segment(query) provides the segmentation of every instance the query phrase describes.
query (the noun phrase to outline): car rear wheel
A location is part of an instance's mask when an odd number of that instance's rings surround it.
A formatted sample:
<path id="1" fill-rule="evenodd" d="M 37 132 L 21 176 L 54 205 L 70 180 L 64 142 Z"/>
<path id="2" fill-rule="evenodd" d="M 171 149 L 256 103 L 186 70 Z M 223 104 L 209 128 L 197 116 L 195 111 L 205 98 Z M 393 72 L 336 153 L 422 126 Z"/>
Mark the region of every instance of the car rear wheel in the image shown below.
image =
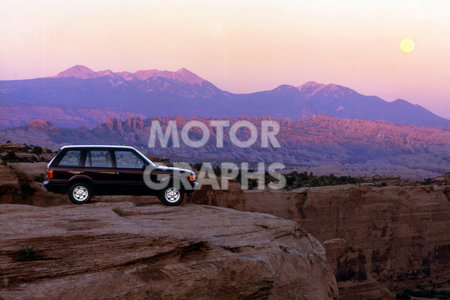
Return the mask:
<path id="1" fill-rule="evenodd" d="M 164 204 L 171 206 L 175 206 L 181 204 L 183 200 L 184 196 L 184 190 L 173 186 L 169 186 L 160 191 L 159 198 Z"/>
<path id="2" fill-rule="evenodd" d="M 91 199 L 92 195 L 91 189 L 89 185 L 86 183 L 82 182 L 78 182 L 78 183 L 73 184 L 70 188 L 68 192 L 69 197 L 72 202 L 76 204 L 82 204 L 86 203 Z"/>

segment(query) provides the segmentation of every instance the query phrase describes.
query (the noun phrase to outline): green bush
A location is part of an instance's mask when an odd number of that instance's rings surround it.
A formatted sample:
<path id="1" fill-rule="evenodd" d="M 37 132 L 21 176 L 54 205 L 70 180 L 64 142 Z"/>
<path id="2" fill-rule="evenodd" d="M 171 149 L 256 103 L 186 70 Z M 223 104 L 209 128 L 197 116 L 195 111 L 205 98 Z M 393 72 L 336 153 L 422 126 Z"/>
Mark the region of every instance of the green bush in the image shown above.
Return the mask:
<path id="1" fill-rule="evenodd" d="M 18 252 L 19 256 L 19 260 L 24 261 L 28 261 L 35 260 L 39 257 L 34 249 L 34 245 L 32 246 L 27 245 L 20 247 L 20 248 Z"/>
<path id="2" fill-rule="evenodd" d="M 3 278 L 2 277 L 1 283 L 2 287 L 8 287 L 10 283 L 9 278 L 5 278 L 7 277 Z"/>
<path id="3" fill-rule="evenodd" d="M 396 295 L 396 299 L 400 300 L 404 300 L 411 299 L 411 297 L 429 298 L 436 299 L 448 299 L 450 296 L 450 291 L 446 290 L 435 290 L 433 289 L 429 290 L 425 289 L 415 290 L 406 289 L 401 293 L 397 293 Z"/>
<path id="4" fill-rule="evenodd" d="M 111 209 L 113 210 L 112 211 L 116 213 L 118 215 L 122 217 L 125 216 L 125 212 L 119 207 L 115 207 Z"/>
<path id="5" fill-rule="evenodd" d="M 43 151 L 42 147 L 38 146 L 33 146 L 33 148 L 32 153 L 35 154 L 39 155 L 43 153 Z"/>
<path id="6" fill-rule="evenodd" d="M 17 156 L 15 151 L 9 151 L 5 156 L 1 157 L 2 161 L 5 162 L 15 163 L 16 162 L 29 162 L 32 160 L 26 157 L 19 157 Z"/>
<path id="7" fill-rule="evenodd" d="M 327 186 L 332 185 L 354 184 L 363 182 L 362 178 L 358 178 L 349 176 L 335 176 L 334 174 L 318 176 L 313 174 L 312 172 L 309 173 L 305 171 L 301 173 L 294 171 L 288 174 L 284 174 L 286 178 L 286 189 L 293 189 L 301 187 Z"/>
<path id="8" fill-rule="evenodd" d="M 4 161 L 13 162 L 19 160 L 19 158 L 16 154 L 15 151 L 9 151 L 3 158 Z"/>
<path id="9" fill-rule="evenodd" d="M 34 177 L 34 181 L 37 182 L 43 182 L 45 177 L 44 174 L 40 174 L 40 175 Z"/>
<path id="10" fill-rule="evenodd" d="M 34 194 L 36 190 L 27 183 L 21 183 L 20 185 L 20 189 L 22 196 L 26 197 Z"/>

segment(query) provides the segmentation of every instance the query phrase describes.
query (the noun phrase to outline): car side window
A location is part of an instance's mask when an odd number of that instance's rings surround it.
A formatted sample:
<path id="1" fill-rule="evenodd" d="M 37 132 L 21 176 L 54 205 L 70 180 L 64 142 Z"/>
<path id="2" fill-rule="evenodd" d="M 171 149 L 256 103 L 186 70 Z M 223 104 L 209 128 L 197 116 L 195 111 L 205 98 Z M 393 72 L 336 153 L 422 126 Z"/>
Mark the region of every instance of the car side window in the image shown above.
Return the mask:
<path id="1" fill-rule="evenodd" d="M 81 155 L 81 151 L 79 150 L 70 150 L 66 152 L 60 161 L 59 160 L 58 166 L 78 167 L 80 162 Z"/>
<path id="2" fill-rule="evenodd" d="M 85 167 L 109 168 L 113 168 L 111 152 L 107 150 L 91 150 L 86 153 Z"/>
<path id="3" fill-rule="evenodd" d="M 142 159 L 137 156 L 134 152 L 130 151 L 126 151 L 116 150 L 115 152 L 116 162 L 117 168 L 126 168 L 141 169 L 144 167 L 144 163 Z"/>

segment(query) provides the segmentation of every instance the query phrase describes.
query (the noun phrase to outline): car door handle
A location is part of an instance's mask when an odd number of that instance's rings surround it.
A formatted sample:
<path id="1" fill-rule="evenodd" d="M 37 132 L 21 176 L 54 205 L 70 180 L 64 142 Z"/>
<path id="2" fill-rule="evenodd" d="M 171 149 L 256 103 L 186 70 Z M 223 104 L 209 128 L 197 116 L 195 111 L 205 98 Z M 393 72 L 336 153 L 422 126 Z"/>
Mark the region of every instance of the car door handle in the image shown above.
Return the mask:
<path id="1" fill-rule="evenodd" d="M 99 172 L 102 174 L 112 174 L 116 175 L 119 173 L 117 172 Z"/>

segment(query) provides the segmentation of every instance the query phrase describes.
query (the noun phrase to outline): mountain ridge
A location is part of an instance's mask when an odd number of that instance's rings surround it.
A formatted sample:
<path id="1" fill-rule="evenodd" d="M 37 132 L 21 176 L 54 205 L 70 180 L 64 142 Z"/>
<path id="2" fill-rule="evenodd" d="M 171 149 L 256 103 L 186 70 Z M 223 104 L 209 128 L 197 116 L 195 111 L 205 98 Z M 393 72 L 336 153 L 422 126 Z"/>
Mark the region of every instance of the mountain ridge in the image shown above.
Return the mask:
<path id="1" fill-rule="evenodd" d="M 376 96 L 365 96 L 348 87 L 335 84 L 323 84 L 310 81 L 297 86 L 281 85 L 273 89 L 252 93 L 238 94 L 225 91 L 185 68 L 181 68 L 174 72 L 154 69 L 137 71 L 133 73 L 125 71 L 115 72 L 110 70 L 96 71 L 82 65 L 76 65 L 50 77 L 24 80 L 0 81 L 0 115 L 3 119 L 0 124 L 2 128 L 26 124 L 32 120 L 39 118 L 49 120 L 62 127 L 75 127 L 81 125 L 92 127 L 106 119 L 107 115 L 100 111 L 104 110 L 131 115 L 136 112 L 146 117 L 159 116 L 173 116 L 180 115 L 184 117 L 200 116 L 205 117 L 238 117 L 244 115 L 254 117 L 269 116 L 292 119 L 306 118 L 314 114 L 326 115 L 341 118 L 358 118 L 370 120 L 384 120 L 389 122 L 450 129 L 450 120 L 437 116 L 423 107 L 401 99 L 391 102 L 386 101 Z M 99 112 L 94 116 L 83 114 L 80 109 L 94 109 Z M 72 121 L 64 123 L 64 119 L 80 121 L 75 126 Z M 35 110 L 28 109 L 35 106 Z"/>
<path id="2" fill-rule="evenodd" d="M 111 77 L 118 76 L 124 79 L 128 80 L 135 79 L 142 80 L 146 80 L 152 77 L 161 77 L 170 78 L 187 82 L 191 84 L 200 84 L 206 80 L 202 78 L 190 71 L 185 68 L 181 68 L 174 72 L 163 70 L 152 69 L 148 70 L 139 70 L 133 73 L 126 71 L 118 72 L 114 72 L 111 70 L 95 71 L 83 65 L 75 65 L 71 67 L 50 78 L 70 78 L 87 79 L 110 76 Z"/>

